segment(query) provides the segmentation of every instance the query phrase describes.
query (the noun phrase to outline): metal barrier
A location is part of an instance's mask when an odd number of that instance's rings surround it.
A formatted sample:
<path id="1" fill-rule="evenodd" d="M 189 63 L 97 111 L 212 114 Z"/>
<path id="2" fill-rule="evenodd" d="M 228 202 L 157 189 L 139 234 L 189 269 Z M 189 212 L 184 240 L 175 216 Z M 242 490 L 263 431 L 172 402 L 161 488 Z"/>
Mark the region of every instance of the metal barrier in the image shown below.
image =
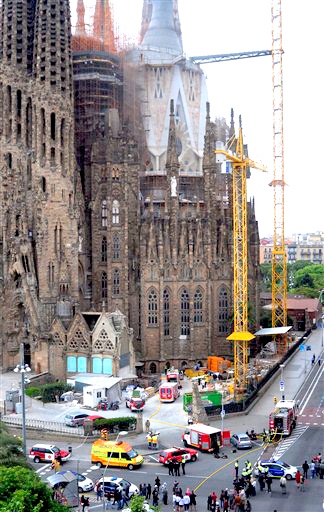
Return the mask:
<path id="1" fill-rule="evenodd" d="M 69 427 L 64 424 L 60 422 L 27 418 L 25 424 L 26 422 L 26 428 L 38 430 L 51 431 L 59 433 L 67 433 L 73 436 L 78 436 L 76 437 L 84 436 L 84 431 L 83 427 Z M 3 416 L 2 421 L 8 425 L 14 427 L 22 427 L 22 417 L 11 416 Z"/>
<path id="2" fill-rule="evenodd" d="M 263 387 L 279 369 L 281 364 L 282 364 L 292 355 L 311 333 L 311 329 L 309 329 L 287 352 L 280 361 L 277 362 L 267 373 L 262 380 L 258 383 L 256 387 L 243 401 L 239 402 L 233 402 L 224 404 L 223 408 L 224 408 L 226 414 L 233 413 L 244 412 L 255 399 L 258 393 Z M 212 405 L 204 407 L 208 416 L 217 416 L 221 414 L 221 407 Z"/>

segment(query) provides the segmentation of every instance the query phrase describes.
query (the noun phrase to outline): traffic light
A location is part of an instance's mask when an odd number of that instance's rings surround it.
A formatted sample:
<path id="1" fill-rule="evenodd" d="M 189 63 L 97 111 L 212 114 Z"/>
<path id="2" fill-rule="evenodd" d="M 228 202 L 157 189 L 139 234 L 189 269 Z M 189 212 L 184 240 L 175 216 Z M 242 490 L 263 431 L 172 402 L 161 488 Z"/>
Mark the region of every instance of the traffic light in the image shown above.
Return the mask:
<path id="1" fill-rule="evenodd" d="M 277 397 L 273 397 L 275 398 L 273 400 L 275 405 L 276 405 L 278 400 Z"/>

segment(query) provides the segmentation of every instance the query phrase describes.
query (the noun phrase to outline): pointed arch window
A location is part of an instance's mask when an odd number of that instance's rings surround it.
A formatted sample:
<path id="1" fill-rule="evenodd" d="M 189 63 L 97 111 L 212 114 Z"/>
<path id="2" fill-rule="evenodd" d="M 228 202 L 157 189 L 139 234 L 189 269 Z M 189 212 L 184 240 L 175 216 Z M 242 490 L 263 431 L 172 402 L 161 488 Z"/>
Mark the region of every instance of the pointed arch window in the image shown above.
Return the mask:
<path id="1" fill-rule="evenodd" d="M 170 334 L 170 296 L 168 290 L 164 290 L 163 295 L 163 311 L 164 331 L 164 336 L 169 336 Z"/>
<path id="2" fill-rule="evenodd" d="M 197 289 L 194 296 L 194 323 L 202 323 L 203 321 L 203 297 L 201 289 Z"/>
<path id="3" fill-rule="evenodd" d="M 106 261 L 107 263 L 107 238 L 105 236 L 102 238 L 101 247 L 101 262 L 105 263 Z"/>
<path id="4" fill-rule="evenodd" d="M 108 223 L 107 208 L 107 201 L 105 200 L 103 200 L 101 204 L 101 226 L 103 227 L 107 227 Z"/>
<path id="5" fill-rule="evenodd" d="M 112 240 L 112 259 L 114 260 L 118 260 L 120 257 L 120 241 L 119 236 L 118 234 L 114 234 Z"/>
<path id="6" fill-rule="evenodd" d="M 186 336 L 190 335 L 190 309 L 189 294 L 187 290 L 183 290 L 181 294 L 181 306 L 180 315 L 181 313 L 180 322 L 181 329 L 180 331 L 181 335 Z"/>
<path id="7" fill-rule="evenodd" d="M 105 272 L 104 271 L 101 275 L 101 298 L 103 299 L 107 299 L 107 281 L 108 283 L 107 277 L 107 273 Z"/>
<path id="8" fill-rule="evenodd" d="M 119 202 L 116 200 L 114 200 L 112 204 L 112 223 L 115 224 L 119 224 L 120 220 L 120 209 Z"/>
<path id="9" fill-rule="evenodd" d="M 120 271 L 117 269 L 115 269 L 113 273 L 113 295 L 117 296 L 118 295 L 120 294 Z"/>
<path id="10" fill-rule="evenodd" d="M 226 288 L 222 287 L 219 292 L 218 307 L 219 332 L 222 333 L 226 333 L 228 329 L 228 321 L 229 315 L 228 308 L 229 304 L 228 297 L 228 292 Z"/>
<path id="11" fill-rule="evenodd" d="M 158 324 L 158 309 L 157 294 L 155 290 L 151 290 L 148 297 L 148 322 L 149 326 L 154 326 Z"/>
<path id="12" fill-rule="evenodd" d="M 154 97 L 157 98 L 161 99 L 163 97 L 162 84 L 162 68 L 158 68 L 160 67 L 154 69 L 155 77 L 155 86 Z"/>

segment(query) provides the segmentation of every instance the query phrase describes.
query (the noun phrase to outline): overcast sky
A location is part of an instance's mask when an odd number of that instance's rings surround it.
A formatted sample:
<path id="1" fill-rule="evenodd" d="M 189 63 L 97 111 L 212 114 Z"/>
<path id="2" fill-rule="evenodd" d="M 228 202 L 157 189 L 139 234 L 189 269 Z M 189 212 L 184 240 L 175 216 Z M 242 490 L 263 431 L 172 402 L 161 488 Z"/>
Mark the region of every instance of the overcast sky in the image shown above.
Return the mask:
<path id="1" fill-rule="evenodd" d="M 322 25 L 324 17 L 324 0 L 282 0 L 283 18 L 284 127 L 285 151 L 285 231 L 286 235 L 324 230 L 324 168 L 321 156 L 323 150 L 324 89 L 323 58 L 323 38 Z M 206 75 L 212 116 L 223 116 L 229 120 L 230 108 L 234 108 L 237 128 L 239 114 L 242 115 L 244 137 L 249 146 L 249 157 L 261 162 L 269 168 L 267 175 L 254 169 L 248 184 L 248 196 L 254 196 L 260 236 L 273 235 L 273 190 L 268 185 L 272 179 L 272 73 L 271 56 L 231 62 L 207 64 L 203 66 Z M 245 51 L 271 49 L 271 0 L 178 0 L 184 50 L 187 55 L 204 55 Z M 140 28 L 143 0 L 112 0 L 115 20 L 120 31 L 136 42 Z M 87 6 L 92 10 L 96 0 L 84 0 Z M 70 0 L 73 19 L 77 0 Z"/>

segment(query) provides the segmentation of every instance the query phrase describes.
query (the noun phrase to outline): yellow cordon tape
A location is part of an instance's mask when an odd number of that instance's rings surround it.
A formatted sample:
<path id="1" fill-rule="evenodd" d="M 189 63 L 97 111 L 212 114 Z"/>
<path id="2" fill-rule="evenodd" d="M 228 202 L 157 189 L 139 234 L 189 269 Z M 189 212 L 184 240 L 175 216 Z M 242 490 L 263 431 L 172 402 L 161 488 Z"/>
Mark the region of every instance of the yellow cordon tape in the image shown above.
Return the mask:
<path id="1" fill-rule="evenodd" d="M 231 461 L 227 463 L 223 466 L 219 468 L 212 473 L 201 482 L 194 490 L 195 492 L 203 485 L 213 476 L 222 470 L 231 465 L 235 463 L 235 460 L 239 460 L 245 457 L 249 454 L 254 452 L 260 450 L 260 447 L 259 447 L 247 452 L 246 452 L 242 455 L 238 457 L 236 457 L 236 459 Z"/>

